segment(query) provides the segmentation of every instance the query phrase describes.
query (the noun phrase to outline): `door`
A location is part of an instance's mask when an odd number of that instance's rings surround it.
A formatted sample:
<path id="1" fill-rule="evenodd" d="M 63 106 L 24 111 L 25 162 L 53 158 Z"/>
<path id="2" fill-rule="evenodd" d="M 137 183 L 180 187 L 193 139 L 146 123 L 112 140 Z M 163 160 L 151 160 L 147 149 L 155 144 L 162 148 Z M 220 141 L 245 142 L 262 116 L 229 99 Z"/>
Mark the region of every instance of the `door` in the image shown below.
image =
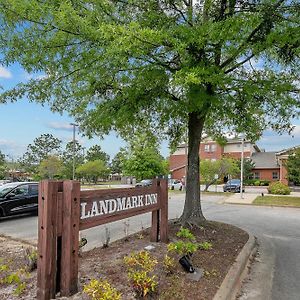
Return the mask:
<path id="1" fill-rule="evenodd" d="M 29 185 L 27 184 L 22 184 L 24 185 L 20 185 L 12 190 L 11 192 L 6 195 L 5 206 L 6 214 L 9 215 L 23 213 L 23 212 L 27 212 L 29 207 L 31 206 L 29 194 Z"/>

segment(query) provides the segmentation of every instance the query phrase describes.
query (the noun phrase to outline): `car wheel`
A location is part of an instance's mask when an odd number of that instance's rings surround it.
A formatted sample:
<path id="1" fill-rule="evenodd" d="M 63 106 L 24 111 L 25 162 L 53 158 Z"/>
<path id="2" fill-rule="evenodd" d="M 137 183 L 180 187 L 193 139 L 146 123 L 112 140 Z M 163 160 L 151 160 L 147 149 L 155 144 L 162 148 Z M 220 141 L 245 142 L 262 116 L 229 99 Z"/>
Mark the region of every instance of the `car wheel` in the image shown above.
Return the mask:
<path id="1" fill-rule="evenodd" d="M 172 185 L 171 190 L 174 190 L 174 186 L 173 187 Z"/>
<path id="2" fill-rule="evenodd" d="M 179 191 L 182 191 L 182 186 L 180 186 Z"/>

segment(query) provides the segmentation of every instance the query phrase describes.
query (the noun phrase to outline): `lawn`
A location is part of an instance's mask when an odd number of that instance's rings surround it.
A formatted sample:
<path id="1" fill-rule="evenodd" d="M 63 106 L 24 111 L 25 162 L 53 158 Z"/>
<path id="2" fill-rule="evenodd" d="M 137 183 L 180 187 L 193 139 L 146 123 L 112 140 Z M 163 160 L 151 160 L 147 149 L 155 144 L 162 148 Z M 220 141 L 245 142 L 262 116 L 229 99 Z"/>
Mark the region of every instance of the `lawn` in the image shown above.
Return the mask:
<path id="1" fill-rule="evenodd" d="M 300 207 L 300 197 L 282 196 L 259 196 L 254 200 L 253 204 L 260 205 L 283 206 L 287 206 Z"/>

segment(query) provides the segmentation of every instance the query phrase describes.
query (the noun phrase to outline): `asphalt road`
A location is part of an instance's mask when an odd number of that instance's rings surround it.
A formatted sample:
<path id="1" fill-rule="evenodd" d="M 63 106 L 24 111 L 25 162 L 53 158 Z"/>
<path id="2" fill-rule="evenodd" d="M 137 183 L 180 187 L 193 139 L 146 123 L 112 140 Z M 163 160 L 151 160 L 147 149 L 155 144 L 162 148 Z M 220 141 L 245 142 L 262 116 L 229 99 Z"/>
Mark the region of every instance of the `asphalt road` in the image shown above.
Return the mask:
<path id="1" fill-rule="evenodd" d="M 202 195 L 203 199 L 202 204 L 204 213 L 207 219 L 229 223 L 242 228 L 253 234 L 257 237 L 259 245 L 259 255 L 251 270 L 250 279 L 243 287 L 240 299 L 247 299 L 268 300 L 266 299 L 279 300 L 285 299 L 292 300 L 300 300 L 300 292 L 300 209 L 292 208 L 280 208 L 234 205 L 225 205 L 217 203 L 223 198 L 220 196 Z M 24 216 L 22 217 L 4 219 L 0 221 L 0 233 L 25 240 L 36 242 L 37 232 L 37 218 L 34 216 Z M 150 225 L 150 215 L 145 214 L 130 219 L 108 224 L 106 227 L 109 232 L 111 241 L 125 236 L 125 228 L 129 230 L 129 234 L 139 230 Z M 106 239 L 105 234 L 105 226 L 100 226 L 88 230 L 82 231 L 80 236 L 88 238 L 87 249 L 102 245 Z M 184 203 L 183 194 L 182 193 L 172 194 L 169 200 L 169 218 L 175 218 L 181 215 Z"/>

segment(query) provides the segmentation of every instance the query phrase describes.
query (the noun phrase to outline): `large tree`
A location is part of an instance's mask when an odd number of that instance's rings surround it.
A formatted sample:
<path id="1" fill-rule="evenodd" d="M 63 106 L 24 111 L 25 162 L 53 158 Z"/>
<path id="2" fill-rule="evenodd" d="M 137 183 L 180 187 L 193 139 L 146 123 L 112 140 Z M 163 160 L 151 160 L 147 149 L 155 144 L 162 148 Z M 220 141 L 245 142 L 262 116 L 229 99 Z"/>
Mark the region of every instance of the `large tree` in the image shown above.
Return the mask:
<path id="1" fill-rule="evenodd" d="M 109 155 L 102 150 L 100 145 L 95 145 L 91 147 L 90 147 L 87 152 L 86 156 L 86 160 L 89 161 L 100 160 L 104 162 L 105 162 L 106 165 L 108 165 L 109 159 L 110 158 Z"/>
<path id="2" fill-rule="evenodd" d="M 65 177 L 71 179 L 73 176 L 73 164 L 74 162 L 74 167 L 75 169 L 80 165 L 84 163 L 84 148 L 83 146 L 79 144 L 79 142 L 75 140 L 74 143 L 71 141 L 66 144 L 65 149 L 62 154 L 62 156 L 64 167 L 63 172 Z"/>
<path id="3" fill-rule="evenodd" d="M 123 157 L 122 162 L 123 175 L 135 176 L 137 180 L 153 178 L 160 175 L 167 175 L 169 170 L 163 158 L 160 154 L 158 149 L 159 147 L 155 137 L 151 135 L 139 134 L 129 142 L 127 154 Z"/>
<path id="4" fill-rule="evenodd" d="M 63 173 L 63 162 L 59 157 L 55 156 L 48 156 L 46 159 L 42 160 L 39 166 L 38 167 L 38 175 L 43 179 L 48 179 L 61 178 Z"/>
<path id="5" fill-rule="evenodd" d="M 291 128 L 290 118 L 299 115 L 299 44 L 300 36 L 299 23 L 300 5 L 298 0 L 205 0 L 201 1 L 181 0 L 72 0 L 50 1 L 28 0 L 0 0 L 0 16 L 1 32 L 0 47 L 4 65 L 19 62 L 27 72 L 38 72 L 36 77 L 3 93 L 0 101 L 7 102 L 26 96 L 31 100 L 43 103 L 48 101 L 54 111 L 67 110 L 88 134 L 105 134 L 114 128 L 124 135 L 130 135 L 140 127 L 152 128 L 155 133 L 166 133 L 175 144 L 184 131 L 188 130 L 188 162 L 186 200 L 181 222 L 198 224 L 204 221 L 200 201 L 199 174 L 199 144 L 204 130 L 216 138 L 226 129 L 245 133 L 248 139 L 256 139 L 266 127 L 271 127 L 279 131 Z"/>
<path id="6" fill-rule="evenodd" d="M 61 150 L 61 145 L 62 141 L 51 134 L 42 134 L 42 135 L 34 139 L 33 143 L 28 145 L 26 151 L 21 158 L 20 161 L 21 166 L 27 171 L 34 171 L 39 164 L 44 160 L 48 158 L 48 156 L 53 155 L 59 155 Z"/>
<path id="7" fill-rule="evenodd" d="M 98 178 L 105 179 L 106 179 L 109 174 L 109 170 L 104 162 L 100 160 L 92 160 L 94 161 L 89 161 L 78 167 L 77 166 L 76 172 L 77 176 L 86 180 L 89 182 L 92 182 L 97 183 Z"/>

